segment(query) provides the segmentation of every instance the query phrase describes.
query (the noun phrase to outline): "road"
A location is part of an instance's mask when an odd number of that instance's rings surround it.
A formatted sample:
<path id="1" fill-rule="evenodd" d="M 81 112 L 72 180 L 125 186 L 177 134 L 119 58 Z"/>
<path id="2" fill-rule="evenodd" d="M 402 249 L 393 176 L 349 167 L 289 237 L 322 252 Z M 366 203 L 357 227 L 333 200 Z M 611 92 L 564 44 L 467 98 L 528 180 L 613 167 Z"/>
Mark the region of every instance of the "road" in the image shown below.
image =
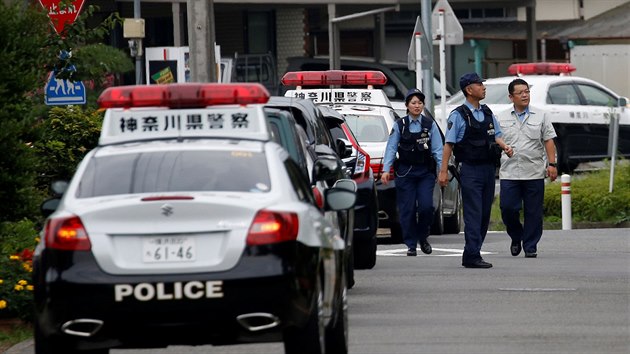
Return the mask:
<path id="1" fill-rule="evenodd" d="M 431 256 L 406 257 L 403 245 L 379 244 L 379 255 L 375 269 L 356 272 L 356 286 L 349 292 L 350 352 L 358 354 L 393 353 L 399 354 L 436 353 L 577 353 L 592 354 L 630 353 L 630 229 L 609 229 L 546 231 L 539 247 L 539 258 L 533 259 L 510 256 L 508 236 L 503 231 L 488 234 L 483 250 L 485 259 L 495 264 L 493 269 L 468 269 L 461 267 L 461 250 L 463 246 L 463 235 L 430 236 L 434 251 Z M 247 353 L 283 353 L 282 344 L 258 344 L 221 347 L 172 347 L 161 350 L 111 350 L 112 354 Z M 8 354 L 34 354 L 30 340 L 12 348 Z"/>

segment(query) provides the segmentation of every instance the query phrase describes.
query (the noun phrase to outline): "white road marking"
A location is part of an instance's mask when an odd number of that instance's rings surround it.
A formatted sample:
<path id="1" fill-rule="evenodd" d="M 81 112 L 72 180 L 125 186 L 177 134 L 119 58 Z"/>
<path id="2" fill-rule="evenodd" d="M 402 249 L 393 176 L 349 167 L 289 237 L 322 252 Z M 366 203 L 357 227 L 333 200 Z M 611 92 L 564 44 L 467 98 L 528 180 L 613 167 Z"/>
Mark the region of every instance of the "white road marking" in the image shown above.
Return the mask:
<path id="1" fill-rule="evenodd" d="M 577 291 L 577 288 L 500 288 L 497 290 L 504 291 L 511 291 L 530 292 L 548 292 L 569 291 Z"/>
<path id="2" fill-rule="evenodd" d="M 429 255 L 427 255 L 418 250 L 418 256 L 430 256 L 445 257 L 460 256 L 463 254 L 463 250 L 457 249 L 438 248 L 432 247 L 433 253 Z M 384 250 L 377 250 L 377 256 L 392 256 L 396 257 L 401 256 L 406 256 L 407 249 L 388 249 Z M 481 255 L 497 254 L 497 252 L 489 252 L 481 251 Z M 443 252 L 446 254 L 433 254 L 436 252 Z"/>

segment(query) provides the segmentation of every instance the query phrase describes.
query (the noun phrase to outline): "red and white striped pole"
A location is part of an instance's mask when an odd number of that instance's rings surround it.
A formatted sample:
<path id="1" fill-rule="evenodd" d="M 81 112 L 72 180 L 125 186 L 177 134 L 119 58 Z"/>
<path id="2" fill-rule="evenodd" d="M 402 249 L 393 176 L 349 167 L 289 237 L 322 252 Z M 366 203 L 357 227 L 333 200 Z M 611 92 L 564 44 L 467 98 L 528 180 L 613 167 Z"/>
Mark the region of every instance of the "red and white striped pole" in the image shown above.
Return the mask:
<path id="1" fill-rule="evenodd" d="M 571 200 L 571 177 L 567 174 L 563 174 L 561 177 L 561 195 L 562 217 L 562 230 L 572 230 L 572 223 Z"/>

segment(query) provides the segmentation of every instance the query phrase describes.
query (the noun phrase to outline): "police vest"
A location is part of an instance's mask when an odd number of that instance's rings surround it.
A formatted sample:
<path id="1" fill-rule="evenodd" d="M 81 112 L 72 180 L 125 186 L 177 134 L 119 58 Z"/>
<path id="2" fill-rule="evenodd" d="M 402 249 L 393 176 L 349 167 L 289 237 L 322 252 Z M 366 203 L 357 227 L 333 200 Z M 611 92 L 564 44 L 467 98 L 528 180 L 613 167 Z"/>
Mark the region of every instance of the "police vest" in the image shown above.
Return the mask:
<path id="1" fill-rule="evenodd" d="M 421 131 L 413 133 L 409 131 L 410 119 L 408 115 L 397 121 L 400 134 L 400 139 L 398 145 L 398 162 L 407 165 L 419 165 L 426 164 L 430 166 L 434 161 L 431 152 L 431 134 L 430 134 L 433 122 L 429 117 L 421 116 Z"/>
<path id="2" fill-rule="evenodd" d="M 453 152 L 457 162 L 465 162 L 473 164 L 492 163 L 497 163 L 497 145 L 495 141 L 495 130 L 492 111 L 485 105 L 480 105 L 484 114 L 484 121 L 480 122 L 475 119 L 471 111 L 466 105 L 463 104 L 455 109 L 462 117 L 466 125 L 466 129 L 462 140 L 455 144 Z"/>

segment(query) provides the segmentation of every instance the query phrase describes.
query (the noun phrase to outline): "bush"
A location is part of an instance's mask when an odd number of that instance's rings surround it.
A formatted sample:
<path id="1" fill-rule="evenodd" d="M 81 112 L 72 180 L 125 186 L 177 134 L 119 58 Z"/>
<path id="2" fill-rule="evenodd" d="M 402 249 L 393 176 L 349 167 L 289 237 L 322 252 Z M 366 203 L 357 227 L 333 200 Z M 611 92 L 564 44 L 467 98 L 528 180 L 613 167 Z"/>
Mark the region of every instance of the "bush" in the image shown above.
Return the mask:
<path id="1" fill-rule="evenodd" d="M 574 222 L 607 222 L 615 224 L 630 221 L 630 175 L 630 165 L 625 160 L 617 165 L 615 172 L 613 193 L 609 193 L 610 167 L 598 171 L 573 175 L 571 183 L 572 217 Z M 560 221 L 562 216 L 560 177 L 556 182 L 548 184 L 545 189 L 544 212 L 546 221 Z"/>
<path id="2" fill-rule="evenodd" d="M 0 317 L 18 317 L 26 321 L 32 321 L 32 313 L 33 285 L 31 284 L 32 260 L 34 249 L 38 241 L 35 224 L 27 219 L 16 222 L 5 222 L 0 225 L 0 233 L 4 235 L 10 235 L 10 237 L 5 237 L 0 248 Z"/>

